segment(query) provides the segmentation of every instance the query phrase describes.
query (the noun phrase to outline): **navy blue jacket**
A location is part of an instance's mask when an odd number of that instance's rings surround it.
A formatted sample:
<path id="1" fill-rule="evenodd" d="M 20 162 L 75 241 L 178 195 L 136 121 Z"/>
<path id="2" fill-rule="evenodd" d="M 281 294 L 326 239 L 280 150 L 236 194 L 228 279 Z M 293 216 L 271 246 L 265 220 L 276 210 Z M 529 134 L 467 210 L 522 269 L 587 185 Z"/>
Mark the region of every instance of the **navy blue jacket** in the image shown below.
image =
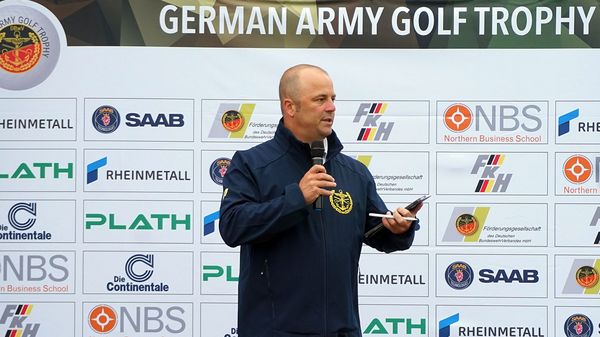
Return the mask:
<path id="1" fill-rule="evenodd" d="M 221 203 L 219 229 L 224 240 L 230 247 L 241 246 L 238 305 L 238 336 L 243 337 L 346 336 L 350 337 L 361 336 L 357 297 L 357 283 L 358 265 L 365 232 L 380 223 L 380 219 L 367 217 L 369 212 L 385 213 L 387 208 L 377 193 L 375 183 L 368 169 L 360 162 L 341 153 L 343 147 L 334 132 L 328 138 L 328 151 L 325 166 L 328 174 L 333 176 L 337 184 L 334 197 L 323 199 L 323 208 L 320 212 L 306 204 L 298 183 L 312 165 L 309 145 L 298 141 L 281 121 L 273 139 L 245 151 L 236 151 L 224 180 L 224 196 Z M 365 243 L 383 252 L 408 249 L 414 238 L 414 224 L 406 234 L 395 235 L 384 228 Z"/>

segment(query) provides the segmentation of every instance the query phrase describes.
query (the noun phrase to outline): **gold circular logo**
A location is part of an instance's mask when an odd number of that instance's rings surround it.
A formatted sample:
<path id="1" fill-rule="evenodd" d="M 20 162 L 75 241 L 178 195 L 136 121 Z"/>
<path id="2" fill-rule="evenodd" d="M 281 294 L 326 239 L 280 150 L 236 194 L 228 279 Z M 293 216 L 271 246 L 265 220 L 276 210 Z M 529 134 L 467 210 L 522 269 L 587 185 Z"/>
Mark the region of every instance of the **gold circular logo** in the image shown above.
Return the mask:
<path id="1" fill-rule="evenodd" d="M 12 73 L 20 73 L 25 72 L 31 69 L 37 64 L 41 57 L 42 45 L 41 47 L 39 36 L 35 33 L 33 29 L 27 26 L 18 24 L 14 24 L 5 27 L 0 30 L 0 42 L 3 48 L 0 51 L 0 67 L 5 70 Z"/>
<path id="2" fill-rule="evenodd" d="M 581 286 L 585 288 L 592 288 L 597 284 L 599 279 L 599 275 L 597 271 L 593 267 L 589 266 L 582 266 L 577 270 L 575 275 L 577 283 Z"/>
<path id="3" fill-rule="evenodd" d="M 473 234 L 477 231 L 478 227 L 478 221 L 474 215 L 468 214 L 460 214 L 457 218 L 455 223 L 456 229 L 459 233 L 465 236 L 469 236 Z"/>
<path id="4" fill-rule="evenodd" d="M 222 125 L 227 131 L 234 132 L 239 131 L 244 125 L 244 120 L 243 115 L 239 112 L 234 110 L 230 110 L 223 113 L 221 120 Z"/>
<path id="5" fill-rule="evenodd" d="M 341 190 L 337 190 L 339 191 L 333 193 L 329 198 L 332 207 L 339 213 L 344 214 L 348 214 L 352 210 L 353 204 L 351 196 L 348 192 L 344 192 Z"/>

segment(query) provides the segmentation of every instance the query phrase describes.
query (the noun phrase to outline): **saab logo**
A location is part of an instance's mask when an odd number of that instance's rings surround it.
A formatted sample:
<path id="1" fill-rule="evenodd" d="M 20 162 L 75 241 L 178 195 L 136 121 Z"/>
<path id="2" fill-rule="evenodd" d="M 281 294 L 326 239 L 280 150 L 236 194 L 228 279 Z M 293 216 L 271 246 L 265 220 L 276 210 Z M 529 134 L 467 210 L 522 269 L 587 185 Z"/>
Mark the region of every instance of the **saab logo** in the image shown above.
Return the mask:
<path id="1" fill-rule="evenodd" d="M 539 281 L 538 270 L 530 270 L 526 269 L 522 271 L 515 269 L 510 272 L 510 276 L 504 269 L 500 269 L 496 272 L 490 269 L 483 269 L 479 271 L 479 281 L 483 283 L 497 283 L 501 282 L 508 283 L 516 282 L 521 283 L 536 283 Z"/>
<path id="2" fill-rule="evenodd" d="M 597 207 L 595 212 L 590 222 L 590 226 L 598 226 L 598 225 L 600 222 L 600 206 L 598 207 Z M 599 230 L 595 239 L 594 244 L 600 244 L 600 232 Z"/>
<path id="3" fill-rule="evenodd" d="M 10 208 L 8 215 L 8 220 L 10 225 L 15 229 L 20 231 L 24 231 L 29 229 L 35 224 L 36 220 L 35 216 L 37 215 L 36 209 L 37 207 L 37 203 L 18 203 Z M 18 217 L 18 212 L 24 212 L 29 214 L 33 216 L 26 219 L 21 218 L 21 221 Z"/>
<path id="4" fill-rule="evenodd" d="M 445 279 L 447 283 L 450 287 L 454 289 L 459 290 L 465 289 L 469 287 L 473 281 L 474 275 L 472 268 L 465 262 L 460 261 L 452 263 L 448 266 L 445 272 Z"/>
<path id="5" fill-rule="evenodd" d="M 27 163 L 21 163 L 14 171 L 7 173 L 0 173 L 0 179 L 59 179 L 61 175 L 66 175 L 68 179 L 73 179 L 74 175 L 73 167 L 74 167 L 73 163 L 68 163 L 66 167 L 60 167 L 61 163 L 39 162 L 35 162 L 30 165 Z"/>
<path id="6" fill-rule="evenodd" d="M 106 214 L 96 213 L 87 213 L 85 216 L 85 228 L 90 229 L 94 226 L 101 226 L 108 225 L 109 230 L 161 230 L 166 229 L 177 230 L 178 225 L 183 225 L 186 231 L 191 229 L 191 214 L 186 214 L 183 219 L 178 219 L 176 214 L 167 214 L 159 213 L 146 215 L 144 214 L 139 214 L 132 220 L 126 221 L 123 223 L 117 223 L 115 219 L 116 215 L 113 213 Z"/>
<path id="7" fill-rule="evenodd" d="M 230 165 L 231 159 L 223 157 L 215 160 L 210 166 L 209 173 L 211 178 L 216 184 L 221 185 L 223 184 L 223 179 Z"/>
<path id="8" fill-rule="evenodd" d="M 239 131 L 244 125 L 244 118 L 242 114 L 238 111 L 234 110 L 229 110 L 222 114 L 221 123 L 223 127 L 226 131 L 234 132 Z"/>
<path id="9" fill-rule="evenodd" d="M 148 113 L 141 114 L 137 113 L 127 113 L 126 116 L 126 125 L 132 127 L 143 127 L 147 126 L 156 127 L 162 126 L 167 127 L 182 127 L 185 125 L 184 118 L 184 114 L 169 114 L 159 113 L 154 117 L 152 114 Z"/>
<path id="10" fill-rule="evenodd" d="M 141 254 L 137 254 L 130 257 L 127 261 L 125 267 L 126 275 L 132 280 L 136 282 L 142 282 L 147 281 L 151 277 L 153 273 L 154 263 L 154 254 L 143 255 Z M 140 274 L 139 271 L 135 271 L 134 267 L 136 263 L 141 263 L 149 267 Z M 143 266 L 141 269 L 143 270 Z"/>
<path id="11" fill-rule="evenodd" d="M 475 131 L 515 131 L 519 129 L 528 132 L 534 132 L 540 130 L 542 126 L 542 121 L 538 116 L 543 109 L 535 104 L 518 105 L 512 104 L 492 104 L 474 104 L 475 108 L 474 116 L 470 108 L 463 104 L 454 104 L 447 108 L 444 114 L 444 122 L 447 128 L 454 132 L 462 132 L 470 128 L 474 121 Z M 521 122 L 520 114 L 526 120 Z"/>
<path id="12" fill-rule="evenodd" d="M 230 138 L 241 139 L 245 136 L 248 126 L 256 106 L 256 104 L 252 103 L 236 104 L 238 103 L 222 103 L 219 106 L 209 133 L 209 138 Z"/>
<path id="13" fill-rule="evenodd" d="M 213 233 L 215 230 L 215 224 L 217 220 L 218 222 L 220 215 L 220 211 L 216 211 L 204 217 L 203 226 L 203 235 L 206 236 Z"/>
<path id="14" fill-rule="evenodd" d="M 450 337 L 450 329 L 452 324 L 456 323 L 460 320 L 460 316 L 458 313 L 443 319 L 443 320 L 440 321 L 438 326 L 439 328 L 439 337 Z"/>
<path id="15" fill-rule="evenodd" d="M 29 317 L 33 308 L 33 304 L 21 304 L 17 305 L 13 304 L 7 304 L 4 309 L 4 311 L 0 317 L 0 325 L 6 324 L 6 332 L 5 337 L 36 337 L 41 323 L 27 323 L 25 322 Z"/>
<path id="16" fill-rule="evenodd" d="M 118 111 L 114 107 L 106 105 L 103 105 L 95 110 L 92 116 L 92 124 L 97 131 L 106 134 L 114 132 L 118 128 L 120 124 L 120 116 Z"/>
<path id="17" fill-rule="evenodd" d="M 426 318 L 422 318 L 415 322 L 410 318 L 385 318 L 383 321 L 378 318 L 374 318 L 369 324 L 363 332 L 364 334 L 385 335 L 412 335 L 414 330 L 418 330 L 417 334 L 425 335 L 427 330 Z M 404 330 L 402 327 L 404 324 Z"/>
<path id="18" fill-rule="evenodd" d="M 239 282 L 239 276 L 233 275 L 233 266 L 229 265 L 224 268 L 218 265 L 203 265 L 202 270 L 203 268 L 203 273 L 202 277 L 203 281 L 207 281 L 211 278 L 219 278 L 224 275 L 227 282 Z"/>
<path id="19" fill-rule="evenodd" d="M 356 141 L 387 141 L 391 133 L 395 123 L 393 122 L 382 122 L 378 121 L 380 117 L 382 117 L 388 107 L 388 103 L 361 103 L 354 118 L 353 123 L 359 123 L 364 116 L 365 119 Z"/>
<path id="20" fill-rule="evenodd" d="M 48 279 L 55 282 L 61 282 L 66 280 L 69 276 L 69 271 L 66 265 L 69 262 L 67 256 L 59 254 L 53 255 L 49 257 L 31 254 L 33 255 L 18 255 L 14 256 L 4 255 L 0 255 L 2 259 L 0 266 L 0 271 L 3 282 L 12 279 L 19 281 L 42 281 Z"/>
<path id="21" fill-rule="evenodd" d="M 593 333 L 594 326 L 591 320 L 586 316 L 582 314 L 574 314 L 567 318 L 564 324 L 564 332 L 567 337 L 591 337 Z"/>
<path id="22" fill-rule="evenodd" d="M 581 184 L 587 181 L 592 176 L 593 172 L 593 167 L 592 163 L 586 156 L 580 155 L 573 155 L 566 160 L 563 165 L 563 173 L 566 179 L 570 182 L 574 184 Z M 600 156 L 596 159 L 600 162 Z"/>
<path id="23" fill-rule="evenodd" d="M 462 132 L 466 130 L 471 126 L 473 119 L 473 115 L 470 109 L 466 105 L 460 104 L 454 104 L 449 106 L 444 113 L 444 123 L 446 127 L 450 130 L 454 132 Z"/>
<path id="24" fill-rule="evenodd" d="M 150 334 L 151 333 L 161 334 L 162 337 L 166 333 L 173 334 L 181 334 L 186 328 L 186 323 L 185 318 L 186 310 L 182 306 L 174 305 L 150 306 L 143 306 L 135 305 L 121 306 L 116 310 L 107 305 L 98 305 L 91 310 L 88 316 L 88 324 L 94 332 L 104 334 L 111 332 L 116 328 L 115 332 L 124 333 L 130 332 Z"/>
<path id="25" fill-rule="evenodd" d="M 598 295 L 600 292 L 599 272 L 600 268 L 600 259 L 588 258 L 579 258 L 572 261 L 570 270 L 562 292 L 564 294 Z"/>
<path id="26" fill-rule="evenodd" d="M 579 117 L 579 109 L 576 109 L 563 115 L 559 116 L 558 123 L 558 136 L 561 136 L 570 132 L 570 121 L 578 117 Z"/>
<path id="27" fill-rule="evenodd" d="M 100 159 L 87 165 L 87 176 L 86 183 L 89 184 L 94 182 L 98 180 L 98 172 L 99 168 L 100 168 L 107 165 L 107 157 L 104 157 Z"/>
<path id="28" fill-rule="evenodd" d="M 506 191 L 513 175 L 512 173 L 499 173 L 495 172 L 503 165 L 505 159 L 505 155 L 499 154 L 492 154 L 488 155 L 478 155 L 470 174 L 478 174 L 481 168 L 482 170 L 481 176 L 476 187 L 475 192 L 485 193 L 494 192 L 502 193 Z"/>
<path id="29" fill-rule="evenodd" d="M 329 198 L 331 206 L 339 213 L 344 215 L 349 213 L 352 209 L 353 203 L 351 195 L 347 192 L 343 192 L 342 190 L 337 190 L 339 191 L 333 193 Z"/>
<path id="30" fill-rule="evenodd" d="M 88 316 L 88 323 L 92 330 L 98 333 L 107 333 L 113 330 L 117 324 L 117 316 L 115 311 L 112 307 L 105 305 L 98 305 L 91 310 Z"/>

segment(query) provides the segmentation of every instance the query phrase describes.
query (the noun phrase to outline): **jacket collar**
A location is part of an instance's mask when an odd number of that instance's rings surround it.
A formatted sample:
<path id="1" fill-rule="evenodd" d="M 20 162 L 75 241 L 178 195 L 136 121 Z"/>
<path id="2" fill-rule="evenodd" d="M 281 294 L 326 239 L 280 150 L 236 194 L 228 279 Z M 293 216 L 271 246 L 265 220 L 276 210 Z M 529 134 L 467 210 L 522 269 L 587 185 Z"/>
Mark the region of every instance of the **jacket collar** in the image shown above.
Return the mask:
<path id="1" fill-rule="evenodd" d="M 292 134 L 290 130 L 285 127 L 283 120 L 281 117 L 275 133 L 274 140 L 284 149 L 300 153 L 310 157 L 310 144 L 305 143 L 300 141 Z M 343 148 L 344 147 L 334 131 L 332 129 L 332 133 L 327 138 L 327 156 L 326 161 L 330 160 L 340 153 Z"/>

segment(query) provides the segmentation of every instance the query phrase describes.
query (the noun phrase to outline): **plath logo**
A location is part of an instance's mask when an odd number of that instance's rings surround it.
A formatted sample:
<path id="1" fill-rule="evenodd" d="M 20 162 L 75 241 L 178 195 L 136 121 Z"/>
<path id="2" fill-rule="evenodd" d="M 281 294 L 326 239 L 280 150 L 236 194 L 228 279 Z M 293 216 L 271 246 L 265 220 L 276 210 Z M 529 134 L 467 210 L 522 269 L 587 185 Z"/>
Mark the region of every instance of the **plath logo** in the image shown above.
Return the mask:
<path id="1" fill-rule="evenodd" d="M 499 173 L 497 172 L 503 164 L 506 156 L 503 154 L 492 154 L 488 155 L 478 155 L 474 165 L 471 171 L 471 175 L 479 174 L 481 170 L 481 175 L 474 192 L 485 193 L 501 193 L 506 192 L 512 178 L 513 173 Z"/>
<path id="2" fill-rule="evenodd" d="M 364 121 L 357 137 L 357 141 L 387 141 L 392 132 L 395 122 L 384 122 L 379 120 L 384 114 L 386 112 L 388 105 L 387 103 L 361 103 L 354 118 L 353 123 L 361 123 L 364 116 Z"/>

